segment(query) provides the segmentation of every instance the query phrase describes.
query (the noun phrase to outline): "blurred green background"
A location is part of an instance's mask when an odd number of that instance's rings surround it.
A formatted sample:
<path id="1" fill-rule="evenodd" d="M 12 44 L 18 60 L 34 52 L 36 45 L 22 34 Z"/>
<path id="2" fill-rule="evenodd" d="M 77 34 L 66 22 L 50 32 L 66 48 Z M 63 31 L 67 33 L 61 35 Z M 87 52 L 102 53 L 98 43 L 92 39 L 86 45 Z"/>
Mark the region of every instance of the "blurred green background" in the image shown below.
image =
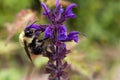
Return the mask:
<path id="1" fill-rule="evenodd" d="M 71 54 L 68 55 L 66 59 L 71 65 L 70 76 L 71 80 L 119 80 L 120 78 L 120 0 L 61 0 L 61 5 L 62 3 L 65 8 L 70 2 L 73 3 L 71 2 L 77 3 L 78 7 L 73 9 L 73 12 L 76 13 L 77 17 L 76 19 L 71 19 L 69 20 L 65 23 L 68 29 L 68 31 L 76 30 L 81 32 L 85 34 L 86 38 L 81 37 L 83 38 L 80 39 L 80 43 L 73 49 Z M 28 22 L 33 19 L 34 21 L 34 18 L 40 21 L 41 24 L 48 23 L 46 19 L 41 15 L 42 11 L 41 7 L 39 2 L 45 2 L 48 6 L 52 8 L 55 4 L 54 5 L 55 0 L 20 0 L 21 1 L 15 0 L 0 0 L 0 80 L 27 80 L 24 78 L 28 77 L 29 73 L 31 73 L 29 69 L 30 63 L 25 54 L 25 53 L 24 49 L 20 46 L 19 39 L 19 37 L 18 39 L 20 33 Z M 34 61 L 36 68 L 34 72 L 32 73 L 35 73 L 31 80 L 46 80 L 47 76 L 48 75 L 44 75 L 44 67 L 47 61 L 47 59 L 43 57 L 40 56 L 36 58 L 35 57 Z M 6 47 L 5 44 L 8 37 L 8 42 Z M 27 15 L 31 15 L 35 18 L 31 17 L 27 16 Z M 69 45 L 73 45 L 72 42 L 71 44 L 67 44 Z"/>

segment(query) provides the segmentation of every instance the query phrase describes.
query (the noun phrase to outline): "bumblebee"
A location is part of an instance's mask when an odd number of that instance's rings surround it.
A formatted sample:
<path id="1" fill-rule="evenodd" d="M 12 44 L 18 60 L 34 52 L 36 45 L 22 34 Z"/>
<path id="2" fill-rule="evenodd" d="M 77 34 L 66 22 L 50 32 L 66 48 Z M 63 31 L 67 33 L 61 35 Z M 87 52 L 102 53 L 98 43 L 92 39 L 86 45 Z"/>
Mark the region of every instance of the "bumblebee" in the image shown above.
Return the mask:
<path id="1" fill-rule="evenodd" d="M 19 39 L 19 40 L 21 44 L 24 48 L 28 57 L 32 63 L 32 61 L 31 54 L 38 55 L 38 54 L 42 54 L 42 52 L 43 52 L 45 47 L 44 46 L 44 40 L 37 40 L 39 39 L 35 36 L 35 32 L 36 34 L 37 30 L 33 28 L 25 28 L 25 30 L 20 34 Z"/>

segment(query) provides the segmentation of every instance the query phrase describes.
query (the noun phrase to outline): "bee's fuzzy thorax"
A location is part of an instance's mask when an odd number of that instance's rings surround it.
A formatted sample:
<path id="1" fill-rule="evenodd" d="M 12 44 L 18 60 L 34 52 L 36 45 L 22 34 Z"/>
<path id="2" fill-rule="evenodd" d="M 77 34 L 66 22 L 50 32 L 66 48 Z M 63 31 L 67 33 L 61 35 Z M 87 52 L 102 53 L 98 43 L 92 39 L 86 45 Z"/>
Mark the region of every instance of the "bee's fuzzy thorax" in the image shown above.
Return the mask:
<path id="1" fill-rule="evenodd" d="M 26 37 L 24 31 L 19 35 L 19 41 L 22 47 L 23 46 L 24 48 L 24 41 L 28 41 L 27 42 L 29 45 L 32 41 L 34 37 L 35 36 L 30 37 Z"/>

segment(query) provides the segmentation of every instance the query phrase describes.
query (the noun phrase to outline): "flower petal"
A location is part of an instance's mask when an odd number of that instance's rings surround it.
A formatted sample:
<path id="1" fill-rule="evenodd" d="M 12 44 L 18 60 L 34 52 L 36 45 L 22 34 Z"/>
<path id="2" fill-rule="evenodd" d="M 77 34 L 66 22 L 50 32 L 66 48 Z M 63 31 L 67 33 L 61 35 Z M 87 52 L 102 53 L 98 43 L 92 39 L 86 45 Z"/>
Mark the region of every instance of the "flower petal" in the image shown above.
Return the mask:
<path id="1" fill-rule="evenodd" d="M 58 40 L 65 40 L 67 37 L 67 30 L 65 26 L 63 25 L 61 25 L 58 29 Z"/>
<path id="2" fill-rule="evenodd" d="M 49 7 L 48 9 L 46 5 L 46 4 L 42 2 L 41 4 L 45 11 L 43 14 L 46 16 L 46 14 L 47 16 L 50 11 Z"/>
<path id="3" fill-rule="evenodd" d="M 71 12 L 72 8 L 73 8 L 77 5 L 73 3 L 74 4 L 70 4 L 66 9 L 65 13 L 67 13 Z"/>
<path id="4" fill-rule="evenodd" d="M 78 42 L 78 36 L 74 36 L 73 39 L 75 42 Z"/>
<path id="5" fill-rule="evenodd" d="M 65 19 L 72 18 L 76 18 L 76 15 L 71 11 L 72 12 L 68 12 L 70 13 L 65 16 L 67 18 Z"/>
<path id="6" fill-rule="evenodd" d="M 76 4 L 72 4 L 70 5 L 66 8 L 65 15 L 66 19 L 71 18 L 76 18 L 76 15 L 72 12 L 72 8 L 76 6 Z"/>
<path id="7" fill-rule="evenodd" d="M 51 27 L 47 27 L 45 30 L 44 35 L 45 38 L 52 38 L 52 28 Z"/>
<path id="8" fill-rule="evenodd" d="M 59 5 L 59 0 L 56 0 L 56 7 L 60 6 Z"/>
<path id="9" fill-rule="evenodd" d="M 59 0 L 56 0 L 56 13 L 60 13 L 59 14 L 63 13 L 64 9 L 62 7 L 59 3 Z"/>
<path id="10" fill-rule="evenodd" d="M 77 31 L 73 31 L 69 33 L 68 36 L 69 37 L 71 37 L 79 34 L 81 33 Z"/>
<path id="11" fill-rule="evenodd" d="M 69 33 L 66 40 L 69 41 L 75 40 L 73 41 L 78 42 L 78 34 L 80 34 L 80 32 L 74 31 L 73 31 Z"/>

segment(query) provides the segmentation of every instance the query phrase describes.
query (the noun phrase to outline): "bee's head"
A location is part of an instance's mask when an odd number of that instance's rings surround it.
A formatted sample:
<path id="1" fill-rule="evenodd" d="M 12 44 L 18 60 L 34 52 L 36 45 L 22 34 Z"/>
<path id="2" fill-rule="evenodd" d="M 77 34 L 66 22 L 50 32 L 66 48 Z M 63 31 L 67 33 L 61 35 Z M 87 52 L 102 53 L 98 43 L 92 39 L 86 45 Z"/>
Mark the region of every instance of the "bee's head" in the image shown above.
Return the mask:
<path id="1" fill-rule="evenodd" d="M 24 31 L 26 37 L 33 37 L 35 34 L 35 29 L 31 28 L 26 28 Z"/>

